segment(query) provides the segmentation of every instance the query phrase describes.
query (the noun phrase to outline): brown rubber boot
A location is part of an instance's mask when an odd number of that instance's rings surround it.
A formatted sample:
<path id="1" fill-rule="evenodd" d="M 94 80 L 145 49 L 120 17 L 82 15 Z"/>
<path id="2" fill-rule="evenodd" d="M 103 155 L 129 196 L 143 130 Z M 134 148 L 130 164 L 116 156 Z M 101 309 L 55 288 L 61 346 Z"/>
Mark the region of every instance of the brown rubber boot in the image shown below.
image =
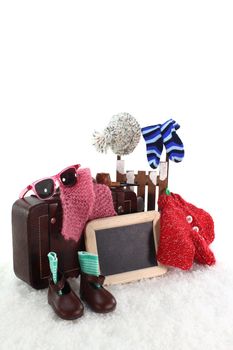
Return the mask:
<path id="1" fill-rule="evenodd" d="M 82 300 L 86 302 L 93 311 L 99 313 L 107 313 L 113 311 L 116 307 L 116 301 L 112 294 L 109 292 L 102 286 L 104 281 L 105 277 L 101 275 L 99 277 L 91 275 L 86 274 L 82 272 L 81 273 L 80 292 L 80 296 Z M 99 287 L 95 285 L 98 283 Z"/>
<path id="2" fill-rule="evenodd" d="M 48 302 L 51 306 L 56 314 L 61 318 L 67 320 L 73 320 L 78 318 L 82 316 L 84 311 L 83 305 L 79 298 L 74 292 L 65 278 L 64 275 L 60 275 L 59 281 L 55 285 L 51 276 L 49 279 L 48 298 Z M 59 294 L 60 291 L 62 291 L 62 295 Z"/>

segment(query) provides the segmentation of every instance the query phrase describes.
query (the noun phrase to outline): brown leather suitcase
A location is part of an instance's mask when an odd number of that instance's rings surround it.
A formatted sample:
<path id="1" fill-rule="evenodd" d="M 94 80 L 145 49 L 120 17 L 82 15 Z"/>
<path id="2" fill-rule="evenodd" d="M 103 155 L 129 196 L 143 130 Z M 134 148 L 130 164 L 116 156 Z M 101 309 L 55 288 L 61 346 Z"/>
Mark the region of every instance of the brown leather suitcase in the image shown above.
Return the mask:
<path id="1" fill-rule="evenodd" d="M 137 212 L 138 210 L 137 198 L 136 193 L 128 189 L 127 189 L 120 187 L 111 187 L 112 196 L 115 210 L 116 211 L 118 215 L 133 213 Z"/>
<path id="2" fill-rule="evenodd" d="M 68 277 L 77 277 L 79 274 L 79 269 L 77 251 L 84 249 L 84 240 L 77 242 L 70 240 L 65 240 L 61 233 L 62 219 L 62 210 L 60 201 L 58 196 L 46 201 L 41 200 L 34 196 L 30 196 L 18 200 L 13 204 L 12 211 L 12 227 L 13 249 L 13 255 L 14 271 L 17 277 L 29 284 L 34 288 L 39 289 L 48 287 L 48 278 L 50 273 L 47 255 L 50 251 L 56 252 L 59 260 L 59 269 Z"/>

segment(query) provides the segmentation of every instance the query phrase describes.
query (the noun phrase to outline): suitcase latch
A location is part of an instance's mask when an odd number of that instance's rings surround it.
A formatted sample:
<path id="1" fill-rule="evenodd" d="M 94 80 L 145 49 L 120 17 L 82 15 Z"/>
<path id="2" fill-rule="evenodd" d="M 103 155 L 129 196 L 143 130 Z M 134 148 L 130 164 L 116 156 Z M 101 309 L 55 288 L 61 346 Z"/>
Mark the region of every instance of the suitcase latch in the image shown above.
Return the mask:
<path id="1" fill-rule="evenodd" d="M 117 209 L 118 213 L 119 214 L 125 213 L 124 212 L 124 210 L 122 205 L 120 205 L 120 207 L 119 205 Z"/>
<path id="2" fill-rule="evenodd" d="M 56 219 L 57 218 L 53 217 L 50 219 L 51 224 L 55 224 L 56 223 Z"/>
<path id="3" fill-rule="evenodd" d="M 57 221 L 56 216 L 57 215 L 58 203 L 53 203 L 49 205 L 50 221 L 50 223 L 54 225 L 56 222 Z"/>

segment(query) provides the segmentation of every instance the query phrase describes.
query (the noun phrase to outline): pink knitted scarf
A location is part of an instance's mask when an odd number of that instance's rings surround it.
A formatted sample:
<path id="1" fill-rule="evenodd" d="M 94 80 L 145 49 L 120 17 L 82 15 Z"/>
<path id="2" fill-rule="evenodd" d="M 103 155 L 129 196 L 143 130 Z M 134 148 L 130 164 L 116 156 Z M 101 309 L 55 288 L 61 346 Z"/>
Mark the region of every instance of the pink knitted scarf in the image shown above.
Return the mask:
<path id="1" fill-rule="evenodd" d="M 66 239 L 71 239 L 78 241 L 81 236 L 87 221 L 97 218 L 102 217 L 112 216 L 116 215 L 114 208 L 110 189 L 107 186 L 93 183 L 92 177 L 89 168 L 79 169 L 77 175 L 77 181 L 76 185 L 69 187 L 61 185 L 60 188 L 60 195 L 63 212 L 62 233 Z"/>

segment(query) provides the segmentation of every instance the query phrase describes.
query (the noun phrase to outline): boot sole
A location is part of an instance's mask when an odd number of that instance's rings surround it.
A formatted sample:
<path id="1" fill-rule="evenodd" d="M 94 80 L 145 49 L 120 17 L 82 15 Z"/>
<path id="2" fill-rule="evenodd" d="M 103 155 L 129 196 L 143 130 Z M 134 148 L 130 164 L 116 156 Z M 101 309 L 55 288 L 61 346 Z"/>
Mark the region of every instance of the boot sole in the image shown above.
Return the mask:
<path id="1" fill-rule="evenodd" d="M 96 313 L 102 314 L 106 314 L 112 312 L 116 309 L 116 305 L 110 310 L 104 311 L 100 311 L 93 309 L 85 299 L 84 297 L 80 295 L 80 299 L 87 305 L 89 309 Z"/>
<path id="2" fill-rule="evenodd" d="M 49 300 L 48 303 L 52 308 L 56 315 L 60 318 L 64 320 L 75 320 L 83 316 L 84 312 L 83 310 L 82 313 L 80 315 L 73 317 L 67 318 L 69 317 L 65 317 L 59 314 L 53 304 L 53 302 L 52 304 Z"/>

